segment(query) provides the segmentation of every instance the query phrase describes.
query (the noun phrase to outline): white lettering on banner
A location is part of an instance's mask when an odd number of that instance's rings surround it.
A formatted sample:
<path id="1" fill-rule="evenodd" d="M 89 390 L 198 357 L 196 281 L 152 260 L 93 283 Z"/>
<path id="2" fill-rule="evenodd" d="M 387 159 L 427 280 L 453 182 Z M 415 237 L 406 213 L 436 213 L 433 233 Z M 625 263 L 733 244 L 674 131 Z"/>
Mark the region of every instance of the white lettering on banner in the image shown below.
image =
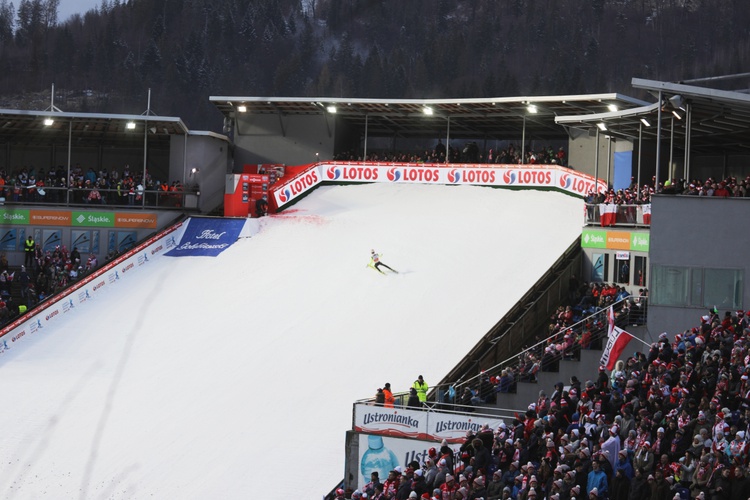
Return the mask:
<path id="1" fill-rule="evenodd" d="M 537 165 L 533 167 L 518 165 L 496 165 L 481 167 L 465 164 L 444 165 L 438 164 L 369 163 L 320 163 L 282 185 L 271 190 L 278 206 L 282 207 L 302 193 L 309 191 L 322 182 L 399 182 L 433 184 L 459 184 L 505 186 L 529 188 L 544 187 L 559 189 L 583 197 L 592 191 L 602 191 L 606 189 L 606 182 L 596 180 L 592 177 L 557 165 Z"/>
<path id="2" fill-rule="evenodd" d="M 229 244 L 218 244 L 198 243 L 194 244 L 187 242 L 176 248 L 176 250 L 181 250 L 204 249 L 223 249 L 229 246 Z"/>
<path id="3" fill-rule="evenodd" d="M 226 232 L 217 233 L 211 229 L 207 229 L 203 231 L 202 230 L 201 234 L 196 236 L 196 239 L 212 239 L 216 240 L 221 239 L 221 238 Z"/>

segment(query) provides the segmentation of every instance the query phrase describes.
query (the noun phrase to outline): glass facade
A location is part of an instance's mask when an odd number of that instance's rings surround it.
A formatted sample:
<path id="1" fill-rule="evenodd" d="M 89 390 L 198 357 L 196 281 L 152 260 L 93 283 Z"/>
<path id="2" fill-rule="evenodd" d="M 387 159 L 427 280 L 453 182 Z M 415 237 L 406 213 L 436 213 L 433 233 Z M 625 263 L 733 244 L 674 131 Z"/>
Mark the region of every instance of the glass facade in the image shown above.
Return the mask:
<path id="1" fill-rule="evenodd" d="M 653 266 L 652 274 L 651 303 L 655 305 L 676 306 L 688 306 L 710 308 L 715 307 L 720 310 L 735 310 L 743 307 L 742 300 L 742 294 L 744 283 L 744 271 L 739 269 L 692 268 L 677 266 Z"/>

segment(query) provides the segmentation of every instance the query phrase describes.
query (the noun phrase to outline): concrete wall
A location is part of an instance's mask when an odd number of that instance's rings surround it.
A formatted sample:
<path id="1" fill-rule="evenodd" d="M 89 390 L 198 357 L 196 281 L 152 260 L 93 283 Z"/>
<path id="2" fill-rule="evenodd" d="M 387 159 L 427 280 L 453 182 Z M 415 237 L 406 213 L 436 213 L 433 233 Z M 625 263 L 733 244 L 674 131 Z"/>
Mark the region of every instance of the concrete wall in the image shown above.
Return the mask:
<path id="1" fill-rule="evenodd" d="M 208 213 L 223 202 L 226 174 L 231 171 L 229 160 L 230 143 L 226 137 L 203 133 L 197 134 L 192 133 L 188 136 L 173 136 L 171 142 L 169 156 L 169 180 L 184 179 L 185 190 L 201 193 L 194 198 L 190 197 L 186 200 L 186 208 L 198 208 L 201 213 Z M 190 206 L 191 199 L 197 202 L 197 206 Z M 193 168 L 197 169 L 196 173 L 191 172 Z M 187 139 L 187 147 L 184 146 Z"/>
<path id="2" fill-rule="evenodd" d="M 594 176 L 596 167 L 596 137 L 587 134 L 574 138 L 570 139 L 568 149 L 569 166 L 580 172 Z M 610 172 L 609 177 L 611 183 L 613 179 L 614 165 L 614 155 L 615 151 L 621 151 L 632 150 L 632 144 L 627 141 L 613 141 L 610 154 L 609 147 L 607 139 L 603 133 L 599 135 L 599 161 L 598 177 L 606 181 L 608 168 Z"/>
<path id="3" fill-rule="evenodd" d="M 248 114 L 239 114 L 234 130 L 234 139 L 236 146 L 234 164 L 239 167 L 247 163 L 282 163 L 288 165 L 298 165 L 311 163 L 321 159 L 329 159 L 333 157 L 336 131 L 336 119 L 331 115 L 275 116 Z"/>
<path id="4" fill-rule="evenodd" d="M 750 235 L 747 230 L 750 217 L 750 199 L 732 199 L 679 196 L 655 196 L 652 203 L 653 210 L 650 242 L 651 276 L 655 265 L 667 265 L 697 268 L 744 269 L 743 309 L 750 309 L 750 261 L 746 250 L 750 244 Z M 648 327 L 653 332 L 666 331 L 673 334 L 698 325 L 707 308 L 701 306 L 685 307 L 654 305 L 653 300 L 649 308 Z M 652 295 L 656 285 L 652 279 Z"/>

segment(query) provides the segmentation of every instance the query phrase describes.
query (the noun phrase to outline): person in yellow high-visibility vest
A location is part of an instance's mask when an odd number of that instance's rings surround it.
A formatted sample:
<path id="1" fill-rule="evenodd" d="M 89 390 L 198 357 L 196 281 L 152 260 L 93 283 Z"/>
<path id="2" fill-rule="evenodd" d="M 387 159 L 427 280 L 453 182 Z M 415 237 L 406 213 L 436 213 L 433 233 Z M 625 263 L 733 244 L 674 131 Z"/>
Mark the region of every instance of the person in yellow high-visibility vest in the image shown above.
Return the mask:
<path id="1" fill-rule="evenodd" d="M 24 243 L 24 253 L 25 255 L 24 264 L 30 271 L 33 268 L 36 246 L 35 242 L 32 237 L 33 236 L 28 236 L 27 240 Z"/>
<path id="2" fill-rule="evenodd" d="M 424 404 L 427 400 L 428 384 L 424 380 L 422 375 L 419 375 L 417 380 L 413 383 L 412 387 L 417 391 L 417 395 L 420 402 Z"/>

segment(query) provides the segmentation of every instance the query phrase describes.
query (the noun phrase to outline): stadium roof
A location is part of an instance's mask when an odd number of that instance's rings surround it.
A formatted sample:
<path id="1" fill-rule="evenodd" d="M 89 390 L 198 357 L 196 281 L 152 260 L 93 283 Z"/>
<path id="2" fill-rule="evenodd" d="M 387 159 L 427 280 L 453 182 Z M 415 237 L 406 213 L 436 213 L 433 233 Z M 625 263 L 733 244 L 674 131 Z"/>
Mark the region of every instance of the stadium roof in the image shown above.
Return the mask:
<path id="1" fill-rule="evenodd" d="M 520 138 L 524 129 L 527 138 L 546 139 L 567 139 L 566 130 L 555 122 L 555 117 L 608 112 L 613 109 L 624 110 L 645 106 L 646 102 L 616 93 L 561 96 L 539 96 L 457 99 L 387 99 L 300 97 L 271 97 L 213 96 L 209 98 L 225 117 L 231 119 L 238 118 L 241 113 L 284 116 L 307 115 L 321 115 L 334 116 L 351 128 L 367 129 L 367 136 L 434 137 L 444 133 L 449 122 L 451 137 L 508 139 Z M 246 111 L 241 111 L 239 106 L 245 106 Z"/>
<path id="2" fill-rule="evenodd" d="M 640 131 L 644 140 L 655 141 L 659 133 L 657 125 L 660 93 L 662 98 L 661 135 L 662 140 L 669 140 L 674 126 L 674 147 L 684 150 L 686 138 L 688 134 L 690 154 L 750 153 L 750 94 L 712 89 L 676 83 L 671 83 L 633 78 L 632 87 L 647 90 L 658 101 L 651 104 L 619 111 L 556 117 L 555 122 L 572 130 L 593 132 L 599 127 L 607 127 L 603 134 L 637 141 Z"/>
<path id="3" fill-rule="evenodd" d="M 48 146 L 53 144 L 67 147 L 69 138 L 76 147 L 96 146 L 143 147 L 144 139 L 144 130 L 148 130 L 148 144 L 152 146 L 162 143 L 168 144 L 170 135 L 184 135 L 190 133 L 180 118 L 149 115 L 128 115 L 85 113 L 76 113 L 57 111 L 37 111 L 0 109 L 0 143 L 16 145 L 31 145 Z M 135 125 L 133 129 L 128 128 L 129 121 Z M 54 120 L 51 124 L 45 124 L 46 119 Z"/>

